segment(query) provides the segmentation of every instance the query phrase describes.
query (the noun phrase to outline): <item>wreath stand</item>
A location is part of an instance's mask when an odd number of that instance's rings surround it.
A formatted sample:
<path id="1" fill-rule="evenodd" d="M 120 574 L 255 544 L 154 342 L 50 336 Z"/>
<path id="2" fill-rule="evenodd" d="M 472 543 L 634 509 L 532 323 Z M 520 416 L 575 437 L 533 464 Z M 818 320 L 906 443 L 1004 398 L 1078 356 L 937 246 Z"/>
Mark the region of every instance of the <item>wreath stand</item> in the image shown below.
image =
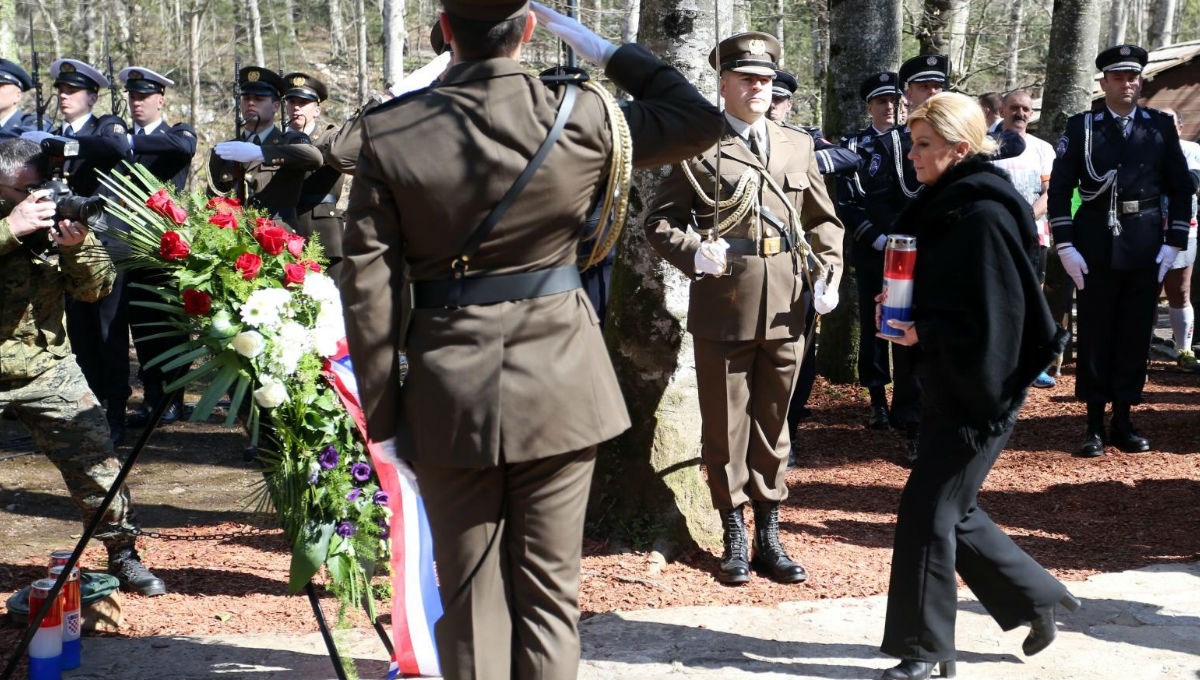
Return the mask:
<path id="1" fill-rule="evenodd" d="M 84 531 L 45 600 L 36 612 L 30 611 L 27 628 L 0 675 L 0 680 L 11 680 L 20 660 L 25 654 L 31 641 L 71 572 L 78 562 L 84 549 L 97 530 L 103 516 L 114 500 L 140 454 L 159 425 L 162 415 L 170 403 L 181 393 L 182 388 L 167 395 L 156 405 L 147 425 L 143 430 L 100 505 L 95 510 Z M 315 588 L 310 580 L 304 587 L 338 680 L 348 680 L 337 648 L 330 629 L 320 607 Z M 379 636 L 390 657 L 394 651 L 391 641 L 378 617 L 371 617 L 373 627 Z M 365 598 L 363 607 L 369 612 Z"/>

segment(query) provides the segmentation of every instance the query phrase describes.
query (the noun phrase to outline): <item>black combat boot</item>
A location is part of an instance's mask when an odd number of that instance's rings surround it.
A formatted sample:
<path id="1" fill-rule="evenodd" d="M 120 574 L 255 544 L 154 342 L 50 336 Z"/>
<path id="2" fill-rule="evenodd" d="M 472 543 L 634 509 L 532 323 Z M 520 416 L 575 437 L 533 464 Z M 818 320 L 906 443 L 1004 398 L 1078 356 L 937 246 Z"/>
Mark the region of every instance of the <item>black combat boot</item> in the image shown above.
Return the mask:
<path id="1" fill-rule="evenodd" d="M 1084 442 L 1076 453 L 1077 457 L 1097 457 L 1104 456 L 1103 419 L 1106 402 L 1087 402 L 1087 429 Z"/>
<path id="2" fill-rule="evenodd" d="M 717 574 L 718 581 L 727 584 L 741 584 L 749 581 L 749 567 L 748 550 L 743 515 L 743 506 L 739 506 L 733 509 L 720 511 L 723 527 L 723 536 L 724 550 Z"/>
<path id="3" fill-rule="evenodd" d="M 165 583 L 151 572 L 143 565 L 137 552 L 132 548 L 124 548 L 109 552 L 109 573 L 117 577 L 123 590 L 134 592 L 146 596 L 154 596 L 166 594 Z"/>
<path id="4" fill-rule="evenodd" d="M 1115 401 L 1113 405 L 1113 412 L 1111 425 L 1110 442 L 1125 452 L 1130 453 L 1144 452 L 1150 450 L 1150 444 L 1147 438 L 1140 435 L 1132 425 L 1130 413 L 1130 403 Z"/>
<path id="5" fill-rule="evenodd" d="M 785 583 L 797 583 L 805 581 L 807 577 L 805 569 L 799 564 L 789 558 L 779 540 L 779 502 L 753 501 L 755 520 L 754 553 L 752 564 L 756 569 L 778 582 Z"/>

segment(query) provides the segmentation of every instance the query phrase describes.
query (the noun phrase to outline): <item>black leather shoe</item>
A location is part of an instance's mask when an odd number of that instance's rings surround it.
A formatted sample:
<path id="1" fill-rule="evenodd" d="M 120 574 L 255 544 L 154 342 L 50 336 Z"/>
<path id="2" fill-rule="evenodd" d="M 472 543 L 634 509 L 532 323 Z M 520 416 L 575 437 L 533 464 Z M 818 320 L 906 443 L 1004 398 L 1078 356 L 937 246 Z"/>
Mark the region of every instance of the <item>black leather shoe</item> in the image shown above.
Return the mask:
<path id="1" fill-rule="evenodd" d="M 1089 432 L 1086 437 L 1082 445 L 1075 455 L 1078 457 L 1090 458 L 1099 457 L 1104 455 L 1104 442 L 1100 433 L 1096 432 Z"/>
<path id="2" fill-rule="evenodd" d="M 108 572 L 118 578 L 122 590 L 134 592 L 144 596 L 158 596 L 166 593 L 165 583 L 150 572 L 142 563 L 139 556 L 135 550 L 126 548 L 109 555 Z"/>
<path id="3" fill-rule="evenodd" d="M 956 674 L 956 664 L 954 660 L 935 662 L 929 662 L 912 659 L 905 659 L 898 665 L 885 671 L 879 680 L 925 680 L 930 679 L 936 666 L 940 678 L 954 678 Z"/>
<path id="4" fill-rule="evenodd" d="M 882 430 L 887 430 L 891 428 L 890 415 L 887 406 L 880 404 L 871 407 L 871 413 L 868 424 L 869 429 Z"/>
<path id="5" fill-rule="evenodd" d="M 145 403 L 141 408 L 126 419 L 126 425 L 134 427 L 143 427 L 149 424 L 150 419 L 153 413 L 153 407 Z M 159 423 L 161 425 L 168 425 L 177 422 L 182 416 L 182 407 L 177 404 L 172 404 L 164 411 Z"/>
<path id="6" fill-rule="evenodd" d="M 1056 637 L 1057 627 L 1055 620 L 1055 606 L 1051 605 L 1048 609 L 1040 612 L 1034 620 L 1030 622 L 1030 631 L 1022 644 L 1022 650 L 1026 656 L 1031 656 L 1043 650 L 1051 644 Z M 1068 591 L 1058 603 L 1069 611 L 1077 611 L 1082 603 Z"/>
<path id="7" fill-rule="evenodd" d="M 1110 442 L 1124 452 L 1129 453 L 1135 453 L 1148 451 L 1151 448 L 1148 439 L 1142 436 L 1130 425 L 1123 426 L 1115 425 L 1111 428 L 1110 437 Z"/>
<path id="8" fill-rule="evenodd" d="M 123 401 L 111 401 L 106 409 L 106 418 L 110 432 L 109 440 L 114 448 L 121 446 L 125 440 L 125 409 L 126 403 Z"/>
<path id="9" fill-rule="evenodd" d="M 807 580 L 807 574 L 803 566 L 790 559 L 779 540 L 779 503 L 754 501 L 753 505 L 755 517 L 754 554 L 751 564 L 755 569 L 779 583 L 799 583 Z"/>
<path id="10" fill-rule="evenodd" d="M 742 505 L 732 510 L 720 511 L 724 532 L 723 536 L 724 550 L 717 574 L 717 580 L 722 583 L 732 585 L 737 585 L 748 582 L 750 577 L 750 572 Z"/>

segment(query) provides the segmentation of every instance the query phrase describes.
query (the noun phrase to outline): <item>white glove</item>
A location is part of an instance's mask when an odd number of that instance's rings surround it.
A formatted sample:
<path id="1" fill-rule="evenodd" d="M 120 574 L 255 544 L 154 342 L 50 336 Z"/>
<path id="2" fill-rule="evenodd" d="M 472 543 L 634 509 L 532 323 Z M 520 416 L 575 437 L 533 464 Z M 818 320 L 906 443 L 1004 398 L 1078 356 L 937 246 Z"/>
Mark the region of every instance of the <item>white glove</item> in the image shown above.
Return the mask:
<path id="1" fill-rule="evenodd" d="M 1085 261 L 1081 254 L 1077 251 L 1071 243 L 1063 243 L 1058 246 L 1057 249 L 1060 260 L 1067 273 L 1073 281 L 1078 290 L 1084 290 L 1084 276 L 1089 272 Z"/>
<path id="2" fill-rule="evenodd" d="M 50 133 L 44 131 L 35 130 L 31 131 L 27 131 L 21 134 L 21 138 L 35 143 L 40 144 L 45 139 L 54 136 Z"/>
<path id="3" fill-rule="evenodd" d="M 824 276 L 815 283 L 813 294 L 813 306 L 818 315 L 826 315 L 833 311 L 837 306 L 840 299 L 839 294 L 837 289 L 827 290 L 826 278 Z"/>
<path id="4" fill-rule="evenodd" d="M 694 266 L 697 274 L 707 274 L 719 277 L 725 273 L 727 266 L 727 250 L 730 244 L 721 238 L 716 241 L 702 241 L 694 257 Z"/>
<path id="5" fill-rule="evenodd" d="M 228 141 L 219 143 L 215 147 L 215 151 L 218 156 L 225 160 L 242 163 L 249 163 L 263 160 L 263 153 L 261 147 L 250 142 L 238 141 Z"/>
<path id="6" fill-rule="evenodd" d="M 393 98 L 428 86 L 439 78 L 449 65 L 452 58 L 451 52 L 443 52 L 427 64 L 419 68 L 388 88 L 388 92 Z"/>
<path id="7" fill-rule="evenodd" d="M 1180 250 L 1178 247 L 1165 244 L 1161 247 L 1155 262 L 1159 264 L 1158 275 L 1158 282 L 1162 282 L 1166 274 L 1172 267 Z"/>
<path id="8" fill-rule="evenodd" d="M 873 249 L 882 252 L 885 248 L 887 241 L 887 235 L 879 235 L 872 244 Z"/>
<path id="9" fill-rule="evenodd" d="M 538 21 L 552 33 L 568 44 L 581 56 L 601 66 L 605 66 L 617 47 L 599 36 L 574 19 L 559 13 L 537 2 L 531 2 L 531 8 Z"/>

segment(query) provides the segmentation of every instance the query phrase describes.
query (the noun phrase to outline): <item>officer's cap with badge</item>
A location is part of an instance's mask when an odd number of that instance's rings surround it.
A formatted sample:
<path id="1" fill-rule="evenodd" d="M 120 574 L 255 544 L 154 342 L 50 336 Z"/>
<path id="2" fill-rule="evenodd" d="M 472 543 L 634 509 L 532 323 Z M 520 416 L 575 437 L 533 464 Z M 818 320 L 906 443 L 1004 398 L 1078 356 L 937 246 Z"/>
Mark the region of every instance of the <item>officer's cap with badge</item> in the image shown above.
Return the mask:
<path id="1" fill-rule="evenodd" d="M 117 79 L 124 83 L 125 92 L 147 94 L 163 94 L 166 87 L 175 85 L 174 81 L 152 70 L 137 66 L 133 66 L 122 69 L 117 75 Z"/>
<path id="2" fill-rule="evenodd" d="M 50 67 L 50 74 L 53 79 L 53 86 L 63 85 L 97 92 L 102 88 L 107 88 L 110 84 L 109 80 L 95 68 L 84 62 L 74 59 L 64 58 L 53 61 Z"/>
<path id="3" fill-rule="evenodd" d="M 944 55 L 921 55 L 910 59 L 904 62 L 899 69 L 899 80 L 904 88 L 914 83 L 929 82 L 941 83 L 944 88 L 949 85 L 950 62 L 948 57 Z"/>
<path id="4" fill-rule="evenodd" d="M 874 98 L 882 96 L 895 96 L 899 89 L 899 78 L 896 72 L 880 72 L 872 75 L 863 80 L 859 89 L 860 95 L 864 101 L 869 102 Z"/>
<path id="5" fill-rule="evenodd" d="M 283 98 L 298 98 L 316 102 L 324 102 L 328 97 L 328 90 L 324 83 L 315 77 L 301 72 L 293 72 L 283 76 L 283 82 L 286 88 Z"/>
<path id="6" fill-rule="evenodd" d="M 241 69 L 238 74 L 239 86 L 242 94 L 270 96 L 276 99 L 280 98 L 285 88 L 284 82 L 280 75 L 273 70 L 258 66 L 248 66 Z"/>
<path id="7" fill-rule="evenodd" d="M 781 48 L 779 41 L 772 35 L 760 32 L 746 32 L 733 35 L 720 42 L 709 54 L 709 64 L 720 72 L 730 71 L 770 77 L 774 79 Z"/>
<path id="8" fill-rule="evenodd" d="M 529 0 L 442 0 L 442 5 L 446 12 L 454 16 L 469 20 L 490 21 L 500 22 L 526 14 L 529 10 Z"/>
<path id="9" fill-rule="evenodd" d="M 22 91 L 26 91 L 33 87 L 33 83 L 32 79 L 26 71 L 18 64 L 7 59 L 0 59 L 0 84 L 10 84 L 19 87 Z"/>
<path id="10" fill-rule="evenodd" d="M 1116 71 L 1129 71 L 1140 74 L 1143 70 L 1148 60 L 1147 51 L 1139 46 L 1126 44 L 1112 47 L 1100 52 L 1096 58 L 1095 64 L 1098 69 L 1105 73 Z"/>
<path id="11" fill-rule="evenodd" d="M 798 82 L 794 75 L 786 71 L 780 70 L 775 70 L 775 79 L 772 85 L 772 96 L 775 98 L 789 98 L 794 94 L 798 87 Z"/>

